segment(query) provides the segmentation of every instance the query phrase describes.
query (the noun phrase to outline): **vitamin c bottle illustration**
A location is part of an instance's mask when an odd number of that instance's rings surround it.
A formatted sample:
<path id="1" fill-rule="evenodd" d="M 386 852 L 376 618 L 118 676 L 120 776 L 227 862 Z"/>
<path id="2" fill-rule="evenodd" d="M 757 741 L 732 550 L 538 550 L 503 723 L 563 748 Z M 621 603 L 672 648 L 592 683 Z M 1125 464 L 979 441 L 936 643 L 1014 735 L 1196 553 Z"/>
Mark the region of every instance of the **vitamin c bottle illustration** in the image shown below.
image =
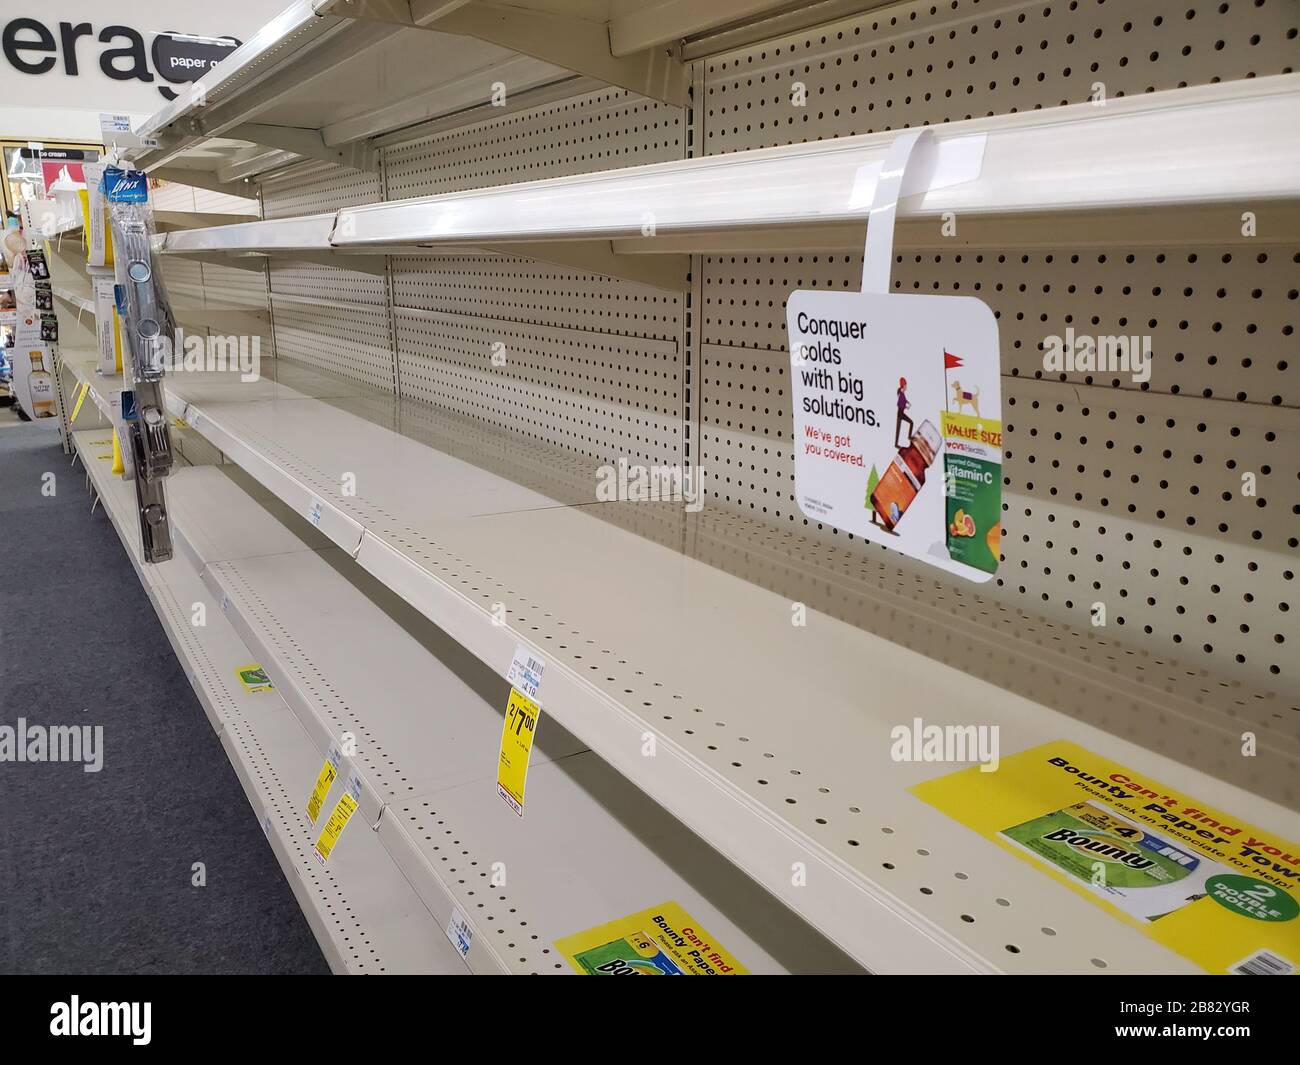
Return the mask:
<path id="1" fill-rule="evenodd" d="M 885 471 L 869 499 L 885 528 L 891 532 L 925 484 L 926 471 L 940 451 L 942 442 L 937 429 L 926 419 L 912 435 L 908 444 L 900 449 Z"/>

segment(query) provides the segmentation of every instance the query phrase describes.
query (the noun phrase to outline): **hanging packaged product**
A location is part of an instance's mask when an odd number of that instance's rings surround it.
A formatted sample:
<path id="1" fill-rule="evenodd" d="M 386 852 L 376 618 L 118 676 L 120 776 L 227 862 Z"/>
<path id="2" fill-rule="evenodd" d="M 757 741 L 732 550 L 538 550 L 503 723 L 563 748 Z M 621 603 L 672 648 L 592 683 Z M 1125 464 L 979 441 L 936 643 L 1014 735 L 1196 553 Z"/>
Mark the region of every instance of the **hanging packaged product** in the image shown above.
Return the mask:
<path id="1" fill-rule="evenodd" d="M 152 245 L 155 232 L 148 191 L 148 177 L 144 172 L 106 167 L 103 179 L 104 194 L 109 206 L 109 220 L 114 232 L 116 296 L 122 341 L 124 380 L 122 427 L 125 433 L 123 442 L 136 491 L 142 551 L 146 562 L 159 562 L 172 558 L 172 543 L 163 482 L 172 468 L 174 457 L 162 381 L 178 331 L 161 277 L 160 264 Z"/>
<path id="2" fill-rule="evenodd" d="M 111 271 L 104 273 L 94 273 L 105 268 L 91 268 L 91 288 L 94 307 L 97 357 L 97 370 L 102 375 L 110 375 L 120 372 L 120 348 L 118 339 L 113 277 Z"/>
<path id="3" fill-rule="evenodd" d="M 51 312 L 54 310 L 53 299 L 53 291 L 49 282 L 37 282 L 35 286 L 35 308 L 39 311 Z"/>
<path id="4" fill-rule="evenodd" d="M 50 313 L 41 313 L 40 318 L 40 337 L 43 342 L 54 344 L 59 341 L 59 324 L 57 315 Z"/>
<path id="5" fill-rule="evenodd" d="M 87 187 L 81 193 L 83 204 L 83 221 L 87 252 L 87 265 L 92 266 L 108 266 L 114 263 L 111 229 L 108 224 L 106 203 L 103 190 L 103 177 L 105 166 L 99 163 L 89 163 L 83 167 Z"/>
<path id="6" fill-rule="evenodd" d="M 51 226 L 46 229 L 52 234 L 60 234 L 75 229 L 79 220 L 84 222 L 80 204 L 80 193 L 83 189 L 80 178 L 73 178 L 69 163 L 65 163 L 59 167 L 58 173 L 54 180 L 47 185 L 46 194 L 52 205 Z"/>
<path id="7" fill-rule="evenodd" d="M 26 256 L 28 271 L 32 279 L 36 281 L 49 281 L 51 276 L 48 263 L 43 250 L 38 248 L 29 248 L 26 252 Z"/>

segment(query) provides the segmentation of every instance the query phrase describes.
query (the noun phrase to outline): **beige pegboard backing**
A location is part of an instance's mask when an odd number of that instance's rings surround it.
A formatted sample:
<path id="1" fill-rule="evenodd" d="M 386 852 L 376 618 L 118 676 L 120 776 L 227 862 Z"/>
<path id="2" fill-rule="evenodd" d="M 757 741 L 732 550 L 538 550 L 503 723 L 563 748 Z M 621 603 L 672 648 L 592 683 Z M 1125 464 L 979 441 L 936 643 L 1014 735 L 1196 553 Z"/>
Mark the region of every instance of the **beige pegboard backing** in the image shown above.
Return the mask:
<path id="1" fill-rule="evenodd" d="M 260 209 L 257 199 L 253 197 L 242 197 L 172 182 L 166 182 L 159 188 L 153 189 L 150 194 L 153 207 L 160 210 L 245 215 L 257 215 Z"/>
<path id="2" fill-rule="evenodd" d="M 401 393 L 494 427 L 518 431 L 531 440 L 566 447 L 601 464 L 626 456 L 630 461 L 659 464 L 681 462 L 683 390 L 682 344 L 683 295 L 524 259 L 503 256 L 451 255 L 393 259 L 392 286 Z M 684 158 L 684 112 L 613 88 L 543 104 L 463 127 L 442 131 L 385 150 L 384 171 L 390 199 L 431 194 Z"/>
<path id="3" fill-rule="evenodd" d="M 387 149 L 383 155 L 390 200 L 577 174 L 683 158 L 686 152 L 683 109 L 649 100 L 620 89 L 608 88 L 422 137 Z"/>
<path id="4" fill-rule="evenodd" d="M 195 187 L 171 182 L 164 182 L 161 187 L 155 188 L 150 191 L 151 204 L 155 210 L 184 211 L 195 211 Z"/>
<path id="5" fill-rule="evenodd" d="M 315 299 L 323 303 L 357 303 L 375 307 L 385 307 L 387 300 L 387 282 L 384 276 L 338 267 L 323 263 L 309 263 L 277 258 L 270 261 L 270 287 L 273 294 Z"/>
<path id="6" fill-rule="evenodd" d="M 248 270 L 212 262 L 203 262 L 202 269 L 205 299 L 209 304 L 226 305 L 264 309 L 267 305 L 267 283 L 265 273 L 259 270 Z"/>
<path id="7" fill-rule="evenodd" d="M 394 306 L 553 327 L 580 327 L 585 330 L 650 339 L 676 340 L 681 330 L 682 294 L 583 273 L 532 260 L 479 255 L 392 259 Z"/>
<path id="8" fill-rule="evenodd" d="M 1134 653 L 1180 661 L 1196 675 L 1214 677 L 1206 696 L 1231 705 L 1224 683 L 1300 697 L 1294 606 L 1300 424 L 1294 360 L 1299 254 L 1262 236 L 1259 246 L 1180 248 L 932 248 L 897 256 L 894 291 L 979 296 L 1000 320 L 1006 431 L 1004 562 L 996 581 L 976 589 L 930 575 L 924 585 L 1101 636 Z M 960 0 L 946 4 L 904 4 L 705 62 L 705 87 L 696 116 L 707 155 L 1017 111 L 1220 80 L 1289 72 L 1300 55 L 1300 5 L 1269 0 L 1207 4 L 1161 0 L 1014 4 Z M 702 457 L 716 505 L 852 557 L 854 550 L 906 582 L 921 579 L 911 562 L 805 519 L 794 503 L 784 300 L 796 288 L 854 289 L 861 283 L 859 254 L 706 256 L 698 312 Z M 1154 358 L 1150 381 L 1103 373 L 1058 375 L 1043 370 L 1044 340 L 1072 328 L 1076 334 L 1149 337 Z M 807 107 L 791 105 L 796 81 L 807 91 Z M 1106 628 L 1093 627 L 1094 603 L 1105 607 Z M 1254 497 L 1244 493 L 1244 474 L 1254 474 Z"/>
<path id="9" fill-rule="evenodd" d="M 982 248 L 956 252 L 937 248 L 904 255 L 895 274 L 895 291 L 978 296 L 999 309 L 1004 372 L 1017 377 L 1054 377 L 1068 382 L 1287 407 L 1300 407 L 1300 377 L 1291 369 L 1298 318 L 1297 285 L 1300 281 L 1300 255 L 1295 247 L 1262 243 L 1258 246 L 1159 249 L 1133 248 L 1055 250 Z M 1043 371 L 1045 339 L 1064 336 L 1070 328 L 1078 335 L 1148 337 L 1153 358 L 1150 380 L 1139 384 L 1129 373 L 1051 373 Z"/>
<path id="10" fill-rule="evenodd" d="M 393 392 L 395 384 L 391 323 L 387 307 L 387 277 L 325 264 L 276 258 L 270 261 L 269 272 L 278 353 L 314 366 L 335 370 L 350 378 Z M 261 191 L 266 218 L 277 218 L 324 212 L 383 199 L 380 175 L 323 163 L 302 163 L 269 178 Z"/>
<path id="11" fill-rule="evenodd" d="M 260 205 L 256 198 L 232 195 L 196 187 L 193 191 L 194 197 L 194 210 L 200 212 L 259 215 Z"/>
<path id="12" fill-rule="evenodd" d="M 201 263 L 173 256 L 167 259 L 164 265 L 164 281 L 170 298 L 177 303 L 198 304 L 203 302 L 205 289 L 204 284 L 203 267 Z"/>
<path id="13" fill-rule="evenodd" d="M 632 461 L 659 464 L 680 462 L 682 373 L 678 341 L 646 338 L 396 307 L 394 314 L 402 394 L 539 441 L 563 446 L 601 462 L 613 462 L 623 455 Z"/>
<path id="14" fill-rule="evenodd" d="M 517 258 L 467 256 L 393 260 L 394 312 L 402 393 L 500 428 L 520 430 L 532 439 L 567 447 L 603 463 L 625 456 L 634 461 L 659 464 L 680 461 L 683 375 L 679 347 L 683 297 L 679 294 Z"/>
<path id="15" fill-rule="evenodd" d="M 326 162 L 307 162 L 295 165 L 268 177 L 262 184 L 263 216 L 268 219 L 283 218 L 336 210 L 345 206 L 353 206 L 382 200 L 382 184 L 378 173 L 359 171 Z"/>
<path id="16" fill-rule="evenodd" d="M 1211 82 L 1290 72 L 1296 66 L 1298 7 L 1292 0 L 1074 0 L 1022 3 L 970 0 L 904 3 L 704 61 L 706 86 L 700 105 L 705 155 L 996 115 Z M 802 85 L 807 106 L 791 106 Z"/>
<path id="17" fill-rule="evenodd" d="M 392 346 L 388 309 L 382 304 L 378 306 L 275 295 L 273 305 L 277 354 L 305 364 L 333 371 L 349 379 L 391 392 L 394 388 Z"/>

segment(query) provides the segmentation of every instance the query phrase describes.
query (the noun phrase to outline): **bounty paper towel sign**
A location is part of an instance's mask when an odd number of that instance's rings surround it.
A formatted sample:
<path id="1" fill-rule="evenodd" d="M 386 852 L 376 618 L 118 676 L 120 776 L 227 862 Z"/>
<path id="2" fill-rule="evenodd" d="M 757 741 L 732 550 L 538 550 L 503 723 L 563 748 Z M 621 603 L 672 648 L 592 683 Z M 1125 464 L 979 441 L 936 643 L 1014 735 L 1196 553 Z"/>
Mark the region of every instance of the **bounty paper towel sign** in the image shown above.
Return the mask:
<path id="1" fill-rule="evenodd" d="M 1064 739 L 1003 756 L 995 773 L 984 773 L 977 766 L 943 774 L 909 788 L 912 794 L 1038 870 L 1046 880 L 1040 902 L 1050 911 L 1051 900 L 1063 891 L 1078 894 L 1138 935 L 1154 941 L 1212 973 L 1300 973 L 1300 845 L 1282 834 L 1288 822 L 1273 815 L 1270 824 L 1255 824 L 1147 773 L 1141 766 L 1124 765 Z"/>
<path id="2" fill-rule="evenodd" d="M 707 932 L 678 903 L 666 902 L 659 905 L 556 941 L 556 948 L 579 973 L 586 975 L 745 975 L 749 971 Z"/>

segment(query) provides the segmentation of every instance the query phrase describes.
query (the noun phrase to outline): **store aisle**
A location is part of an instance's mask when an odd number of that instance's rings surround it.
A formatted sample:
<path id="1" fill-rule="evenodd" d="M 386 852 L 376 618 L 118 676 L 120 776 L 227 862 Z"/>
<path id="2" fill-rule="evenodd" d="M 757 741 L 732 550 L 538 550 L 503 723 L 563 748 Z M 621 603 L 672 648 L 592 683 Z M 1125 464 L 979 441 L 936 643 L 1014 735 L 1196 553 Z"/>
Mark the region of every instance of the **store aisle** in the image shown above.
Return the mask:
<path id="1" fill-rule="evenodd" d="M 203 714 L 103 507 L 93 513 L 81 466 L 70 467 L 53 434 L 22 425 L 0 431 L 0 971 L 15 973 L 325 973 L 328 969 L 217 739 Z M 82 761 L 19 762 L 7 743 L 40 753 L 45 728 L 78 726 Z"/>

